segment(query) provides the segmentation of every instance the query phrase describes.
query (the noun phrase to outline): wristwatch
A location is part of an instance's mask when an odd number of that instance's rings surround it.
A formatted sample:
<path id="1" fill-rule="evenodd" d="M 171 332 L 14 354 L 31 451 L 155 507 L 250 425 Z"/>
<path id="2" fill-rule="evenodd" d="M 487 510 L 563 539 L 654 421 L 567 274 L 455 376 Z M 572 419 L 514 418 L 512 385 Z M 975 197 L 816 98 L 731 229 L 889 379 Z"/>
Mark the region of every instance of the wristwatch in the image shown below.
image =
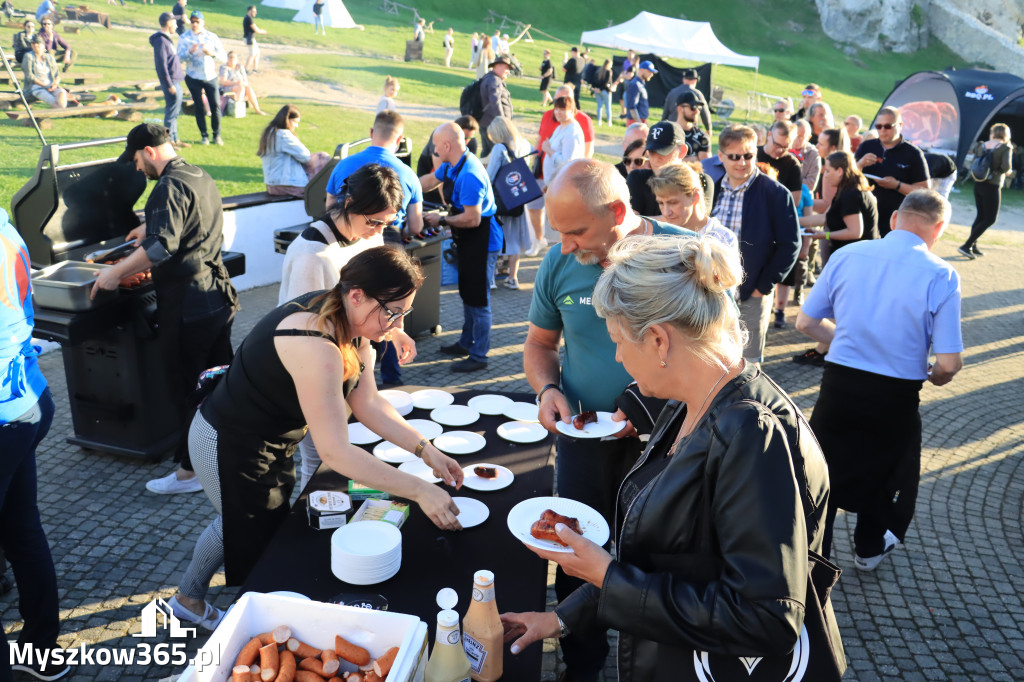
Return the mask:
<path id="1" fill-rule="evenodd" d="M 570 634 L 570 630 L 561 618 L 557 612 L 554 612 L 559 626 L 560 630 L 559 638 L 563 638 Z"/>
<path id="2" fill-rule="evenodd" d="M 439 220 L 438 225 L 441 227 L 448 227 L 449 225 L 447 221 L 446 216 L 442 216 Z"/>
<path id="3" fill-rule="evenodd" d="M 539 406 L 541 402 L 542 397 L 546 391 L 550 389 L 554 389 L 558 390 L 560 388 L 558 384 L 550 383 L 543 386 L 541 390 L 537 394 L 535 399 L 535 403 Z"/>

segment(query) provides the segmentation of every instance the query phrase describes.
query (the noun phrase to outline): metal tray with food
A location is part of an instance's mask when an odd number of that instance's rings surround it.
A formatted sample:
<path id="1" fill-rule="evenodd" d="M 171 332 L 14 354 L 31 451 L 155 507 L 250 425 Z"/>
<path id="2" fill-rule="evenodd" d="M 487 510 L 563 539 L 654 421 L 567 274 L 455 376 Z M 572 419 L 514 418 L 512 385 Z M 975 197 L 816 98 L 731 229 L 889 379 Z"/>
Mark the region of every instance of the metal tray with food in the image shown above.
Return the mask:
<path id="1" fill-rule="evenodd" d="M 33 299 L 36 307 L 53 309 L 71 312 L 79 312 L 93 309 L 102 305 L 118 295 L 118 291 L 100 291 L 94 300 L 90 296 L 97 273 L 111 266 L 101 264 L 72 261 L 64 261 L 45 268 L 32 275 Z"/>

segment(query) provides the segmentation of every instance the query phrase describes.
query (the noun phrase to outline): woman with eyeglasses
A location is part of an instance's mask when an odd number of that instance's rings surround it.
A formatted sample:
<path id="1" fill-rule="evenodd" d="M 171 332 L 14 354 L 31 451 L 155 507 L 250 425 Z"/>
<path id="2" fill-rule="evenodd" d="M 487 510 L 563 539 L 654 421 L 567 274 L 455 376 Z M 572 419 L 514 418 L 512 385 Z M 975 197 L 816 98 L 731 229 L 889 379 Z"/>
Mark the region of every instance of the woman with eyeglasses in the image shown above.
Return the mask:
<path id="1" fill-rule="evenodd" d="M 902 119 L 900 111 L 894 107 L 884 107 L 877 116 L 873 127 L 878 133 L 878 139 L 863 140 L 856 153 L 857 165 L 874 184 L 874 193 L 878 207 L 878 221 L 880 236 L 884 237 L 890 230 L 890 218 L 899 207 L 906 195 L 917 189 L 929 189 L 929 177 L 926 160 L 922 150 L 902 137 Z"/>
<path id="2" fill-rule="evenodd" d="M 645 147 L 645 139 L 638 139 L 629 143 L 625 149 L 620 163 L 615 166 L 622 176 L 626 179 L 631 171 L 643 168 L 650 168 Z"/>
<path id="3" fill-rule="evenodd" d="M 294 106 L 289 104 L 283 106 L 266 127 L 261 135 L 257 153 L 262 162 L 265 184 L 269 195 L 303 197 L 306 185 L 324 166 L 331 158 L 326 152 L 311 153 L 299 139 L 296 134 L 301 118 L 300 111 Z"/>
<path id="4" fill-rule="evenodd" d="M 169 604 L 178 618 L 213 630 L 224 613 L 205 601 L 211 578 L 223 563 L 228 586 L 242 583 L 289 512 L 289 499 L 296 480 L 292 455 L 307 430 L 317 445 L 324 462 L 333 470 L 369 486 L 415 502 L 439 529 L 459 530 L 458 510 L 448 493 L 433 484 L 400 471 L 350 443 L 347 426 L 349 411 L 367 428 L 421 458 L 448 485 L 460 487 L 463 476 L 459 464 L 436 449 L 399 415 L 389 402 L 377 392 L 373 374 L 373 354 L 366 340 L 380 341 L 399 327 L 424 279 L 419 265 L 401 248 L 380 245 L 357 254 L 339 271 L 337 284 L 328 290 L 309 292 L 273 310 L 253 328 L 196 413 L 189 433 L 189 451 L 196 473 L 219 516 L 201 533 L 192 559 Z"/>

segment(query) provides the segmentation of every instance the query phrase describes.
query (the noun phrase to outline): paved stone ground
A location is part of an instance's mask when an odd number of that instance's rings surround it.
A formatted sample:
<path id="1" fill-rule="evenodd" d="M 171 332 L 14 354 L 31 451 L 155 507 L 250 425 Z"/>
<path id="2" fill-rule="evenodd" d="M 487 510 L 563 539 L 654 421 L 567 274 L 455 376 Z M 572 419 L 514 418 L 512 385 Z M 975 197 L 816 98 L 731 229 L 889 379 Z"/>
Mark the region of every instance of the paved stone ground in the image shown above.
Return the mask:
<path id="1" fill-rule="evenodd" d="M 861 574 L 852 568 L 851 527 L 841 514 L 837 524 L 836 561 L 847 569 L 833 595 L 851 667 L 846 680 L 1021 680 L 1024 676 L 1024 614 L 1019 586 L 1023 584 L 1021 516 L 1024 497 L 1024 406 L 1024 278 L 1021 273 L 1023 235 L 993 231 L 985 259 L 968 262 L 954 252 L 966 229 L 954 226 L 936 251 L 956 264 L 964 280 L 964 335 L 968 347 L 964 371 L 947 387 L 926 386 L 922 395 L 925 450 L 918 512 L 906 545 L 874 573 Z M 52 430 L 38 451 L 39 498 L 59 577 L 63 644 L 136 650 L 140 608 L 155 596 L 169 597 L 189 559 L 199 530 L 213 517 L 212 509 L 202 494 L 168 497 L 146 493 L 144 482 L 169 471 L 168 463 L 142 463 L 83 451 L 63 441 L 72 430 L 60 353 L 49 353 L 41 359 L 58 407 Z M 471 376 L 452 374 L 436 349 L 453 339 L 462 317 L 457 293 L 450 286 L 442 292 L 442 336 L 420 340 L 418 361 L 404 372 L 411 384 L 528 390 L 520 365 L 532 281 L 540 259 L 527 259 L 521 271 L 522 291 L 495 291 L 494 347 L 488 371 Z M 766 369 L 809 413 L 815 401 L 821 370 L 793 365 L 788 358 L 809 345 L 796 331 L 771 330 Z M 76 680 L 156 680 L 181 670 L 181 666 L 152 664 L 127 666 L 92 664 L 76 668 Z M 235 326 L 236 344 L 276 299 L 275 286 L 243 293 L 244 310 Z M 9 637 L 16 638 L 20 625 L 15 592 L 0 598 L 0 611 Z M 547 642 L 543 680 L 553 680 L 561 666 L 554 642 Z M 236 590 L 223 587 L 222 575 L 210 595 L 216 606 L 227 607 Z M 603 679 L 615 680 L 614 661 L 610 658 Z M 189 655 L 204 641 L 202 637 L 188 645 Z"/>

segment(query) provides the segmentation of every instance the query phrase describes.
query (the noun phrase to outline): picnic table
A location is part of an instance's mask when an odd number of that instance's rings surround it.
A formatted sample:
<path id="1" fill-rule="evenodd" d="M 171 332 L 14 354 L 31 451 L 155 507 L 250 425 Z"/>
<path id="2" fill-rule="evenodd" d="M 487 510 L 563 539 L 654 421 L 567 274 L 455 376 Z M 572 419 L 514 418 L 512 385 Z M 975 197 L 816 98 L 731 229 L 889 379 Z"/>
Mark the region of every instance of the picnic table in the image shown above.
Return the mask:
<path id="1" fill-rule="evenodd" d="M 106 28 L 110 29 L 110 19 L 107 13 L 90 10 L 84 10 L 80 8 L 71 8 L 69 7 L 64 9 L 69 20 L 80 21 L 86 23 L 94 23 L 99 24 Z"/>
<path id="2" fill-rule="evenodd" d="M 384 595 L 391 611 L 415 615 L 428 624 L 432 646 L 438 608 L 434 598 L 442 587 L 452 587 L 460 594 L 456 610 L 463 615 L 469 604 L 474 571 L 486 569 L 495 573 L 496 600 L 500 611 L 545 611 L 548 565 L 513 536 L 505 523 L 510 509 L 524 499 L 553 495 L 554 438 L 549 434 L 541 443 L 518 444 L 505 441 L 495 433 L 498 426 L 511 420 L 506 417 L 482 415 L 479 421 L 463 427 L 445 427 L 445 430 L 469 430 L 485 436 L 487 442 L 483 450 L 473 454 L 453 456 L 463 466 L 485 462 L 505 466 L 516 476 L 510 487 L 485 493 L 464 487 L 458 491 L 446 488 L 454 496 L 469 497 L 485 502 L 490 515 L 481 525 L 456 532 L 438 530 L 415 504 L 402 528 L 402 567 L 394 577 L 376 585 L 360 586 L 344 583 L 331 573 L 331 530 L 319 531 L 309 527 L 306 511 L 308 493 L 323 490 L 347 490 L 348 479 L 322 465 L 238 592 L 295 591 L 317 600 L 329 601 L 340 593 L 355 595 Z M 540 680 L 542 646 L 535 645 L 514 656 L 504 649 L 504 680 Z M 533 394 L 454 389 L 455 404 L 465 405 L 470 398 L 483 394 L 501 394 L 518 401 L 533 403 Z M 406 418 L 429 419 L 429 410 L 414 409 Z M 418 387 L 401 387 L 410 393 Z"/>

